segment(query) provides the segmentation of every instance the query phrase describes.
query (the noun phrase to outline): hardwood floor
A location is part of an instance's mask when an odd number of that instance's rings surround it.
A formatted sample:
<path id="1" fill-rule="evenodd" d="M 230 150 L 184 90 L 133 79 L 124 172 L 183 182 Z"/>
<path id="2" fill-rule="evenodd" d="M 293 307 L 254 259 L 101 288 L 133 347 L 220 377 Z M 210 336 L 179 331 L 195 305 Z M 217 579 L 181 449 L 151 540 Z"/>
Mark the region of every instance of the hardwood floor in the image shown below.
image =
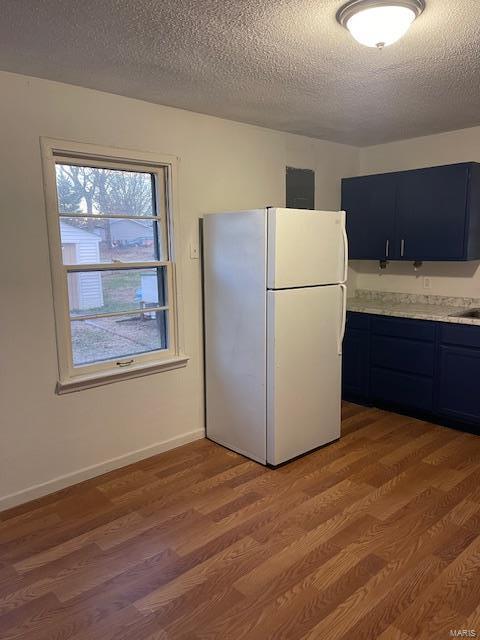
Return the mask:
<path id="1" fill-rule="evenodd" d="M 239 639 L 338 640 L 417 640 L 450 637 L 450 629 L 475 629 L 480 634 L 480 438 L 380 410 L 345 404 L 342 440 L 277 470 L 268 470 L 204 439 L 86 482 L 69 489 L 0 514 L 0 639 L 5 640 L 176 640 Z"/>

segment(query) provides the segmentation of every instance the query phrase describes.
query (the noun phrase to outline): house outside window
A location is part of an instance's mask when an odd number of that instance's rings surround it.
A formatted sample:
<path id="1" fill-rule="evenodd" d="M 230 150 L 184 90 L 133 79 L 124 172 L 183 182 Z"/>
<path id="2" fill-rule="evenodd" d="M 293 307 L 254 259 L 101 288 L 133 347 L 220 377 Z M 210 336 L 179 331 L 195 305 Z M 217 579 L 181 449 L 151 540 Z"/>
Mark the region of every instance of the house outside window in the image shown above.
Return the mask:
<path id="1" fill-rule="evenodd" d="M 59 366 L 59 392 L 90 386 L 115 379 L 185 365 L 187 358 L 181 353 L 178 321 L 177 279 L 174 257 L 174 200 L 176 160 L 170 157 L 162 158 L 149 154 L 43 139 L 42 148 Z"/>

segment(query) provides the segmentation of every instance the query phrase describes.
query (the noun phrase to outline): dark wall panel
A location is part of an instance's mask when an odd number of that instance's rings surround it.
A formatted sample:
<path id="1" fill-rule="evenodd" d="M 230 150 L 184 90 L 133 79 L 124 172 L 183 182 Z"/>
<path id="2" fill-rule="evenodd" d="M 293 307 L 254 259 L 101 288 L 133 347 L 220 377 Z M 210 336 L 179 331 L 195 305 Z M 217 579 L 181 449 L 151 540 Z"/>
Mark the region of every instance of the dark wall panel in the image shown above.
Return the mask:
<path id="1" fill-rule="evenodd" d="M 286 205 L 288 208 L 305 209 L 315 209 L 315 175 L 313 170 L 307 169 L 302 169 L 286 167 Z"/>

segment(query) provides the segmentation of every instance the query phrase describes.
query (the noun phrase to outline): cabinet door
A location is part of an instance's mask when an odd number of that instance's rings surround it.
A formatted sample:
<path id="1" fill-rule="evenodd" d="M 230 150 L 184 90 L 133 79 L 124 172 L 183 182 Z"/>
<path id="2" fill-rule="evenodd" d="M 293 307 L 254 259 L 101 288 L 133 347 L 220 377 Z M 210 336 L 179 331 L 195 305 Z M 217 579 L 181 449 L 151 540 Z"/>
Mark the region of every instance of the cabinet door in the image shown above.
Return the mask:
<path id="1" fill-rule="evenodd" d="M 368 400 L 369 392 L 369 332 L 367 331 L 347 327 L 343 345 L 342 374 L 342 381 L 343 397 L 346 399 L 361 399 Z"/>
<path id="2" fill-rule="evenodd" d="M 480 369 L 480 351 L 470 348 L 441 345 L 440 350 L 440 376 L 438 392 L 438 410 L 440 414 L 459 419 L 472 424 L 480 425 L 480 395 L 479 391 Z"/>
<path id="3" fill-rule="evenodd" d="M 346 211 L 346 223 L 349 242 L 349 254 L 351 259 L 370 259 L 381 260 L 394 257 L 394 227 L 396 186 L 394 174 L 386 174 L 342 179 L 342 209 Z"/>
<path id="4" fill-rule="evenodd" d="M 405 172 L 398 175 L 397 196 L 397 226 L 395 251 L 403 260 L 466 260 L 465 236 L 466 230 L 467 198 L 469 166 L 465 164 L 455 165 L 429 168 Z"/>
<path id="5" fill-rule="evenodd" d="M 435 348 L 434 343 L 421 342 L 416 340 L 401 339 L 385 336 L 372 336 L 371 343 L 371 356 L 372 366 L 432 377 L 434 372 Z"/>
<path id="6" fill-rule="evenodd" d="M 371 373 L 371 387 L 373 400 L 390 405 L 429 412 L 433 411 L 433 379 L 408 373 L 373 367 Z"/>

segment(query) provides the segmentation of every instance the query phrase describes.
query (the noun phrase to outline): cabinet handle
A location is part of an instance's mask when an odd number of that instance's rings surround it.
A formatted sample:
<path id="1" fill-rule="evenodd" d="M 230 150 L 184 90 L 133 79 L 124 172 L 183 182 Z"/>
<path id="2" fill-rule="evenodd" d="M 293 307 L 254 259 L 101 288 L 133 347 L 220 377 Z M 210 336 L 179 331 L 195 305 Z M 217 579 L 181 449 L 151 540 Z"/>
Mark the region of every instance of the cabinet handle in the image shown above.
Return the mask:
<path id="1" fill-rule="evenodd" d="M 386 240 L 385 251 L 385 255 L 388 259 L 389 255 L 389 239 Z"/>
<path id="2" fill-rule="evenodd" d="M 405 241 L 402 237 L 401 242 L 401 249 L 400 254 L 401 252 L 401 257 L 403 257 L 405 252 Z"/>

